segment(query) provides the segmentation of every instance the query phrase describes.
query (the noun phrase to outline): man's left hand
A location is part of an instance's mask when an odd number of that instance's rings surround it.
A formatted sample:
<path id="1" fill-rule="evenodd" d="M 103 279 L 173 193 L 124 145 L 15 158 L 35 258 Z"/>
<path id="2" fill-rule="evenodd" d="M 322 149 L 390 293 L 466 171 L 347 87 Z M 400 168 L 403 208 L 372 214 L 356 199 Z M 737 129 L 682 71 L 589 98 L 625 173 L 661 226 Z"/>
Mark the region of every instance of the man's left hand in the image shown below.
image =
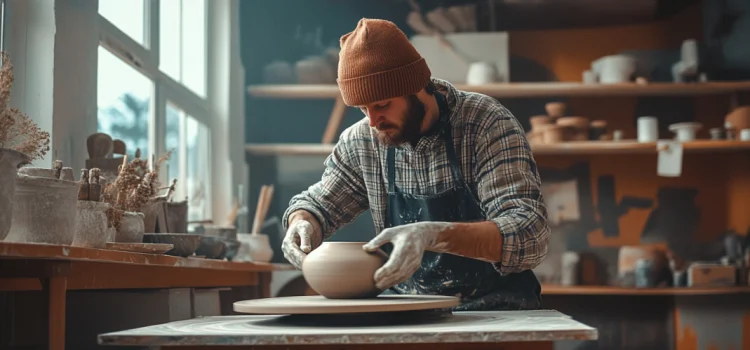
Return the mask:
<path id="1" fill-rule="evenodd" d="M 362 247 L 367 251 L 374 252 L 387 242 L 393 243 L 393 249 L 387 262 L 375 272 L 374 279 L 377 288 L 384 290 L 404 281 L 413 275 L 419 268 L 425 250 L 435 247 L 437 239 L 440 233 L 452 227 L 451 223 L 441 222 L 418 222 L 385 229 L 373 239 Z"/>

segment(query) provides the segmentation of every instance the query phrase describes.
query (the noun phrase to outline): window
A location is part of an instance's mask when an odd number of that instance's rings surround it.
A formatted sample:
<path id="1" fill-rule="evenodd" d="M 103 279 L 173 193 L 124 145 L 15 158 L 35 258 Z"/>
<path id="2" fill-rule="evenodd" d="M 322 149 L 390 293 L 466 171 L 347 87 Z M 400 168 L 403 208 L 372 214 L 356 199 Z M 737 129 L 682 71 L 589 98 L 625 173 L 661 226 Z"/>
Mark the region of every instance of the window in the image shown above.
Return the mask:
<path id="1" fill-rule="evenodd" d="M 108 134 L 114 139 L 120 139 L 124 141 L 127 147 L 127 155 L 134 158 L 136 149 L 140 149 L 142 156 L 150 154 L 149 145 L 149 135 L 151 115 L 150 103 L 153 86 L 152 81 L 105 49 L 100 46 L 98 52 L 97 102 L 98 108 L 98 130 Z"/>
<path id="2" fill-rule="evenodd" d="M 210 130 L 205 125 L 168 101 L 166 115 L 167 115 L 165 141 L 167 149 L 174 150 L 166 167 L 167 178 L 178 178 L 178 184 L 175 194 L 175 198 L 182 199 L 187 198 L 189 204 L 188 221 L 200 221 L 210 218 L 210 185 L 209 187 L 211 165 L 210 160 Z"/>
<path id="3" fill-rule="evenodd" d="M 99 0 L 99 13 L 125 34 L 139 44 L 144 46 L 145 40 L 144 29 L 146 9 L 149 0 L 132 0 L 128 1 L 116 0 Z"/>
<path id="4" fill-rule="evenodd" d="M 209 23 L 206 0 L 129 0 L 99 0 L 100 44 L 98 55 L 98 130 L 125 141 L 128 155 L 132 157 L 139 148 L 143 157 L 159 156 L 172 149 L 170 159 L 160 175 L 160 182 L 168 183 L 174 178 L 178 179 L 175 200 L 187 198 L 189 205 L 188 221 L 211 219 L 211 122 L 209 115 L 207 76 L 207 42 Z"/>
<path id="5" fill-rule="evenodd" d="M 206 97 L 206 22 L 205 0 L 160 0 L 160 55 L 159 68 L 175 80 L 182 83 L 201 97 Z"/>

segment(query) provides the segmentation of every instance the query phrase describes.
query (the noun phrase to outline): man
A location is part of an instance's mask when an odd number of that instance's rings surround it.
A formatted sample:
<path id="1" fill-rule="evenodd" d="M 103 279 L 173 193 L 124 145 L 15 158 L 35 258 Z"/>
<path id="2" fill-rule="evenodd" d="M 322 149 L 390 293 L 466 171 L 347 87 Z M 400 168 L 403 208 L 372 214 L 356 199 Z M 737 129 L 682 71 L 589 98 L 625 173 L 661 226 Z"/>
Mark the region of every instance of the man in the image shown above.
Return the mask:
<path id="1" fill-rule="evenodd" d="M 459 91 L 446 81 L 432 78 L 428 66 L 403 33 L 390 21 L 362 18 L 355 30 L 341 37 L 338 85 L 345 103 L 359 108 L 366 115 L 361 121 L 343 131 L 326 164 L 322 179 L 302 193 L 293 197 L 282 221 L 287 231 L 282 246 L 286 259 L 299 268 L 304 257 L 342 226 L 350 222 L 366 209 L 370 208 L 378 235 L 362 248 L 372 252 L 388 242 L 389 260 L 374 274 L 375 286 L 393 293 L 456 295 L 461 297 L 461 305 L 455 310 L 535 309 L 540 305 L 540 285 L 532 271 L 546 256 L 549 231 L 537 169 L 523 130 L 512 114 L 494 99 L 484 95 Z"/>

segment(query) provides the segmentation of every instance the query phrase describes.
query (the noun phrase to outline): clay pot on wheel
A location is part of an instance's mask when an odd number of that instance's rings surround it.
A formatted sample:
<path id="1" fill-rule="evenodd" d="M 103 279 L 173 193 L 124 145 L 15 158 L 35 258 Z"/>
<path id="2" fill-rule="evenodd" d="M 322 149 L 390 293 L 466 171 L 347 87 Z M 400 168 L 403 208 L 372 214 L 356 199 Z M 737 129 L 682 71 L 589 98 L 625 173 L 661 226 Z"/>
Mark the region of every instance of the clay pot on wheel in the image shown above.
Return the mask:
<path id="1" fill-rule="evenodd" d="M 29 157 L 17 151 L 8 149 L 0 148 L 0 242 L 6 237 L 10 229 L 12 218 L 13 207 L 15 194 L 15 188 L 16 178 L 18 170 L 21 166 L 30 162 Z"/>
<path id="2" fill-rule="evenodd" d="M 375 287 L 374 274 L 389 258 L 381 249 L 374 253 L 369 253 L 362 248 L 367 242 L 324 242 L 321 246 L 314 250 L 303 260 L 302 267 L 303 276 L 312 289 L 319 294 L 330 299 L 374 298 L 383 291 Z"/>

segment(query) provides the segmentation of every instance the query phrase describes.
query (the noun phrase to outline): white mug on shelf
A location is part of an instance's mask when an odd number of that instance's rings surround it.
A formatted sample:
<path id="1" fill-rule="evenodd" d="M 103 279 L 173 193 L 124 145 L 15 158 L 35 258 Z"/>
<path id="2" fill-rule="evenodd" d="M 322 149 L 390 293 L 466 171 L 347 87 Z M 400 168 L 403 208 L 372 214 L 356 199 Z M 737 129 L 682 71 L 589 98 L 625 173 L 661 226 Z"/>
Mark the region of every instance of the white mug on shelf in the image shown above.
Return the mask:
<path id="1" fill-rule="evenodd" d="M 475 62 L 470 64 L 467 75 L 467 85 L 477 85 L 490 84 L 495 82 L 499 79 L 497 79 L 498 72 L 494 64 L 490 62 Z"/>
<path id="2" fill-rule="evenodd" d="M 645 116 L 643 117 L 639 117 L 637 121 L 637 137 L 639 142 L 656 142 L 658 139 L 658 122 L 657 117 Z"/>

